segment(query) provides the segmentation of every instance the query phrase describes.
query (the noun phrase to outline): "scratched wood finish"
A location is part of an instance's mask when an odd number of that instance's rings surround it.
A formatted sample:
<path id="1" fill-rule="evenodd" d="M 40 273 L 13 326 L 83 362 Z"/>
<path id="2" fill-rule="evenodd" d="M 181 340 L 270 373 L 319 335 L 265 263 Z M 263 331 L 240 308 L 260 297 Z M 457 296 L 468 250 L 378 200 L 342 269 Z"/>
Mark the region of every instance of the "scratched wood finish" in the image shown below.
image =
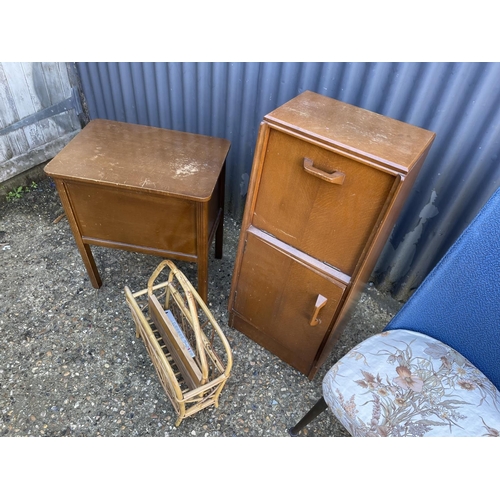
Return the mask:
<path id="1" fill-rule="evenodd" d="M 93 286 L 98 289 L 102 284 L 90 247 L 96 245 L 131 251 L 147 253 L 169 258 L 196 262 L 198 270 L 198 291 L 206 302 L 208 294 L 208 253 L 211 242 L 215 237 L 215 258 L 222 258 L 225 162 L 231 142 L 224 139 L 108 120 L 92 120 L 45 168 L 45 172 L 54 179 L 81 255 Z"/>
<path id="2" fill-rule="evenodd" d="M 91 121 L 51 162 L 47 172 L 60 178 L 84 181 L 89 183 L 116 186 L 125 189 L 138 189 L 142 192 L 154 192 L 199 201 L 208 201 L 211 197 L 229 149 L 230 142 L 225 139 L 109 120 L 96 119 Z"/>
<path id="3" fill-rule="evenodd" d="M 229 300 L 229 324 L 251 338 L 312 379 L 337 341 L 354 303 L 371 272 L 396 220 L 434 139 L 434 133 L 307 91 L 265 116 L 259 131 Z"/>
<path id="4" fill-rule="evenodd" d="M 371 160 L 406 174 L 412 169 L 415 162 L 425 151 L 433 133 L 421 128 L 336 100 L 306 90 L 300 97 L 292 100 L 268 114 L 265 119 L 269 123 L 287 128 L 301 134 L 303 138 L 318 140 L 328 147 L 333 147 L 362 161 Z"/>

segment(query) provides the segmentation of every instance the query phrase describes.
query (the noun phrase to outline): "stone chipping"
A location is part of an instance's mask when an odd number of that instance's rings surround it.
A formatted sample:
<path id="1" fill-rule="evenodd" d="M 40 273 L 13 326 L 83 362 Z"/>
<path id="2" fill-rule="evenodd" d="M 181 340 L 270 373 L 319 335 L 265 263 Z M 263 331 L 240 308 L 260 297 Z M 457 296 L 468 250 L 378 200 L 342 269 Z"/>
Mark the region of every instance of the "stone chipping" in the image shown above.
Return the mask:
<path id="1" fill-rule="evenodd" d="M 239 332 L 229 327 L 227 306 L 241 222 L 226 215 L 224 229 L 224 256 L 220 261 L 210 256 L 208 305 L 232 346 L 234 361 L 232 375 L 222 393 L 219 408 L 207 408 L 175 426 L 176 414 L 161 385 L 141 340 L 135 338 L 135 328 L 123 291 L 126 284 L 133 292 L 145 288 L 148 278 L 162 259 L 154 256 L 97 247 L 91 247 L 104 284 L 99 290 L 92 288 L 53 183 L 49 178 L 43 178 L 35 188 L 13 201 L 0 200 L 0 436 L 136 437 L 289 437 L 288 431 L 321 396 L 321 380 L 330 366 L 356 344 L 368 336 L 381 330 L 402 305 L 369 284 L 353 309 L 351 318 L 329 358 L 312 381 Z M 329 412 L 324 412 L 302 432 L 302 436 L 341 437 L 349 435 Z M 175 261 L 190 281 L 196 284 L 196 268 L 193 263 Z"/>

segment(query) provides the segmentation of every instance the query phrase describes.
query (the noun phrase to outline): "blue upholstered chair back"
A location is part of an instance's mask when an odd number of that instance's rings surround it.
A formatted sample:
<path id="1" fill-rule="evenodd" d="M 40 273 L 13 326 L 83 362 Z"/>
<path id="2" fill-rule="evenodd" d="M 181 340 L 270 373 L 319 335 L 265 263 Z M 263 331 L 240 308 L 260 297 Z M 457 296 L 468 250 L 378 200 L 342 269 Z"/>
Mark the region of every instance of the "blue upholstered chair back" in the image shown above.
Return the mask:
<path id="1" fill-rule="evenodd" d="M 449 250 L 395 317 L 391 320 L 386 329 L 408 329 L 427 334 L 451 346 L 468 359 L 479 369 L 500 389 L 500 189 L 498 189 L 465 231 Z"/>

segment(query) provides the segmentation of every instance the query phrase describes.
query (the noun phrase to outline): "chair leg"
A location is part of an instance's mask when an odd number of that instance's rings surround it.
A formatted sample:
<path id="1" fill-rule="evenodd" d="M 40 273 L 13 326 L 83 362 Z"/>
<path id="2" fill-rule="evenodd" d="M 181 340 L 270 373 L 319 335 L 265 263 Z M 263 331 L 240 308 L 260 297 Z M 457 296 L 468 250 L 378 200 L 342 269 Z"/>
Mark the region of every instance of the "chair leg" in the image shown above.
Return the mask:
<path id="1" fill-rule="evenodd" d="M 304 416 L 296 425 L 288 430 L 289 434 L 293 437 L 297 437 L 301 430 L 319 415 L 327 408 L 327 403 L 322 396 L 311 409 Z"/>

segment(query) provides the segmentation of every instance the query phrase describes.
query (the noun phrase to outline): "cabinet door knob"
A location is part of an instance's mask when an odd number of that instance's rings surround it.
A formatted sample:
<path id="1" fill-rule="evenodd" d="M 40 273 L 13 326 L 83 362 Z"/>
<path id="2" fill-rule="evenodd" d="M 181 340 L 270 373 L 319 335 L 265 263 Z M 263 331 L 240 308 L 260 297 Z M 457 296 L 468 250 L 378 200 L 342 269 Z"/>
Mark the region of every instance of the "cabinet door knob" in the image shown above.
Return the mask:
<path id="1" fill-rule="evenodd" d="M 321 309 L 326 305 L 327 300 L 328 299 L 320 294 L 318 294 L 316 301 L 312 318 L 310 322 L 310 326 L 315 326 L 322 322 L 321 321 L 318 317 L 318 315 Z"/>
<path id="2" fill-rule="evenodd" d="M 308 173 L 317 177 L 329 183 L 342 185 L 344 182 L 345 174 L 339 171 L 335 171 L 331 173 L 325 172 L 315 167 L 314 166 L 314 161 L 308 158 L 304 158 L 303 165 L 304 170 Z"/>

